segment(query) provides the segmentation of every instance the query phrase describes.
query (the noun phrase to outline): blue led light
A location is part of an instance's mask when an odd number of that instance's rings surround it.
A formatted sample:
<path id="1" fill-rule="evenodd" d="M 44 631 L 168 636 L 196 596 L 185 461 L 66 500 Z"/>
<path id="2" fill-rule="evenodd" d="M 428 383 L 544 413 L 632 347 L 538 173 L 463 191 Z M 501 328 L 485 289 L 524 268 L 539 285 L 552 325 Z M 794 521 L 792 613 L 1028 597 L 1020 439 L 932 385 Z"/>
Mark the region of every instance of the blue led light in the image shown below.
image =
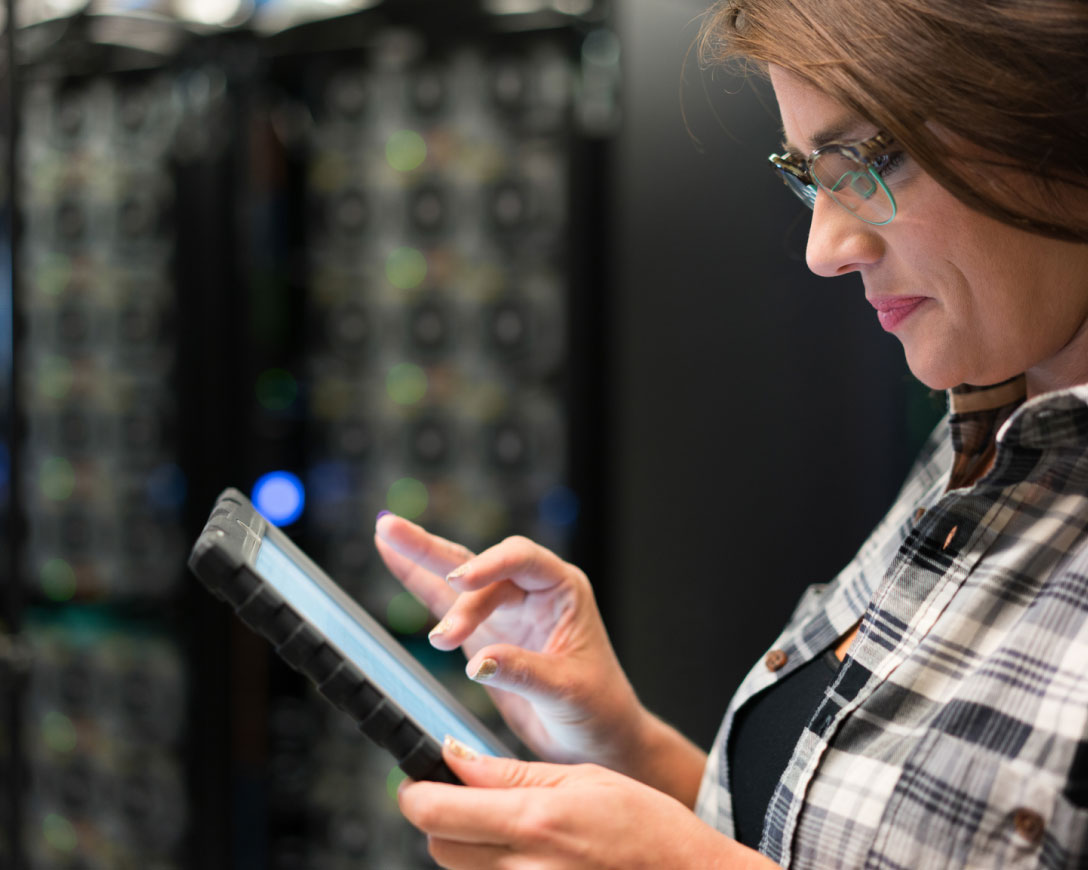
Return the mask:
<path id="1" fill-rule="evenodd" d="M 159 466 L 152 470 L 148 475 L 145 482 L 145 491 L 149 505 L 164 511 L 177 511 L 183 506 L 187 495 L 187 480 L 181 469 L 175 464 L 168 463 Z"/>
<path id="2" fill-rule="evenodd" d="M 299 477 L 288 471 L 274 471 L 261 476 L 254 485 L 252 492 L 252 501 L 257 510 L 272 524 L 278 526 L 286 526 L 296 521 L 302 514 L 305 504 L 305 489 Z"/>
<path id="3" fill-rule="evenodd" d="M 580 511 L 580 502 L 577 494 L 565 486 L 556 486 L 544 495 L 541 499 L 538 506 L 539 515 L 542 521 L 553 526 L 564 527 L 571 526 L 577 521 Z"/>
<path id="4" fill-rule="evenodd" d="M 315 505 L 331 503 L 341 504 L 349 498 L 353 490 L 351 466 L 345 462 L 329 460 L 315 464 L 307 473 L 307 484 L 312 501 Z"/>

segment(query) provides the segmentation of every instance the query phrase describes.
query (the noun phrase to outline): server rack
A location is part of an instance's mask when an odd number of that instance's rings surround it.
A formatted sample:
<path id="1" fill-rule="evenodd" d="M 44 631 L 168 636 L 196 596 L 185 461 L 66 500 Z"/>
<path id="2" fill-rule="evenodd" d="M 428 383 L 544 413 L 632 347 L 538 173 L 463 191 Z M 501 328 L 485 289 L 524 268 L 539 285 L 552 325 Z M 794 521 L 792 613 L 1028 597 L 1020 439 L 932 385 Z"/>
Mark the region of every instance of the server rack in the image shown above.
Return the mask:
<path id="1" fill-rule="evenodd" d="M 540 4 L 534 13 L 499 15 L 497 6 L 388 2 L 345 18 L 269 34 L 242 27 L 197 28 L 164 16 L 140 22 L 139 46 L 122 47 L 133 16 L 82 13 L 22 28 L 20 125 L 13 178 L 20 223 L 16 254 L 13 456 L 22 481 L 11 515 L 27 531 L 13 545 L 10 615 L 29 654 L 25 694 L 12 716 L 26 778 L 7 814 L 12 867 L 429 867 L 421 839 L 400 820 L 381 782 L 397 772 L 184 575 L 184 555 L 220 487 L 253 485 L 271 470 L 306 493 L 306 510 L 287 527 L 327 568 L 425 658 L 427 617 L 373 562 L 368 531 L 378 508 L 389 507 L 477 547 L 519 531 L 587 561 L 594 444 L 573 432 L 603 419 L 594 375 L 584 375 L 575 339 L 599 319 L 603 268 L 587 225 L 603 209 L 603 141 L 614 128 L 618 68 L 602 3 Z M 273 486 L 264 504 L 273 514 L 284 504 Z"/>

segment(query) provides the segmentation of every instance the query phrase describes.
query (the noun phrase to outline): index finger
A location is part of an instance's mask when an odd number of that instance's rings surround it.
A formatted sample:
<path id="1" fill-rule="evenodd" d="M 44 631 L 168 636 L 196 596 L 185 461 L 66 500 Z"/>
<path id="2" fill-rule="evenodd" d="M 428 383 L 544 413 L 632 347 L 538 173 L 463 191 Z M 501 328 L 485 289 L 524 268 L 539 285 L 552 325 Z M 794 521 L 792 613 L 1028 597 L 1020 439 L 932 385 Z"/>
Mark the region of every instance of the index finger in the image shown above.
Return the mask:
<path id="1" fill-rule="evenodd" d="M 395 550 L 379 536 L 375 535 L 374 540 L 376 548 L 389 570 L 399 579 L 406 589 L 420 599 L 435 617 L 442 617 L 449 609 L 457 598 L 457 593 L 450 588 L 444 579 Z"/>
<path id="2" fill-rule="evenodd" d="M 376 521 L 375 533 L 394 550 L 422 567 L 443 578 L 452 570 L 472 558 L 474 554 L 468 548 L 430 533 L 420 526 L 394 514 L 385 514 Z"/>

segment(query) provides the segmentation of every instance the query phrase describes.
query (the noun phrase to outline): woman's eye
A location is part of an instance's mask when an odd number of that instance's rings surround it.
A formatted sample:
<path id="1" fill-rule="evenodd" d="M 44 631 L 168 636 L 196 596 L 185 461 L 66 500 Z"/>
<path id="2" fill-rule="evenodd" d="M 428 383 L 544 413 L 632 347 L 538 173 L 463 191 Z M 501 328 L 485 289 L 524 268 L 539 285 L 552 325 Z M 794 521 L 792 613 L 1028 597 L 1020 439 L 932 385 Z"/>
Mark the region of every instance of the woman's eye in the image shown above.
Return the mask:
<path id="1" fill-rule="evenodd" d="M 906 157 L 905 152 L 899 151 L 900 152 L 888 153 L 879 156 L 874 162 L 873 169 L 883 178 L 887 178 L 901 167 Z"/>

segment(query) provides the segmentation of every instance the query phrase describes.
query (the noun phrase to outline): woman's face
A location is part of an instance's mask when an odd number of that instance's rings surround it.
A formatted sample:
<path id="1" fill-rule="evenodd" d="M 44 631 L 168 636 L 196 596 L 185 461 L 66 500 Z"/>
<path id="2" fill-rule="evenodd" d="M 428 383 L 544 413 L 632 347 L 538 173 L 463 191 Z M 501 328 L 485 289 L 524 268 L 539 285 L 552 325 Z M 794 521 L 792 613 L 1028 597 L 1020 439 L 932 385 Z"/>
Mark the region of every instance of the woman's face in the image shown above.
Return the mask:
<path id="1" fill-rule="evenodd" d="M 883 174 L 899 208 L 894 221 L 884 226 L 869 225 L 846 211 L 821 190 L 816 199 L 807 248 L 807 263 L 815 274 L 830 277 L 858 271 L 879 321 L 902 342 L 911 371 L 930 388 L 945 389 L 961 384 L 990 385 L 1027 372 L 1029 395 L 1088 381 L 1088 245 L 1052 240 L 1004 225 L 963 205 L 904 155 Z M 879 131 L 795 75 L 772 66 L 771 78 L 780 108 L 788 149 L 806 155 L 826 141 L 858 141 Z"/>

